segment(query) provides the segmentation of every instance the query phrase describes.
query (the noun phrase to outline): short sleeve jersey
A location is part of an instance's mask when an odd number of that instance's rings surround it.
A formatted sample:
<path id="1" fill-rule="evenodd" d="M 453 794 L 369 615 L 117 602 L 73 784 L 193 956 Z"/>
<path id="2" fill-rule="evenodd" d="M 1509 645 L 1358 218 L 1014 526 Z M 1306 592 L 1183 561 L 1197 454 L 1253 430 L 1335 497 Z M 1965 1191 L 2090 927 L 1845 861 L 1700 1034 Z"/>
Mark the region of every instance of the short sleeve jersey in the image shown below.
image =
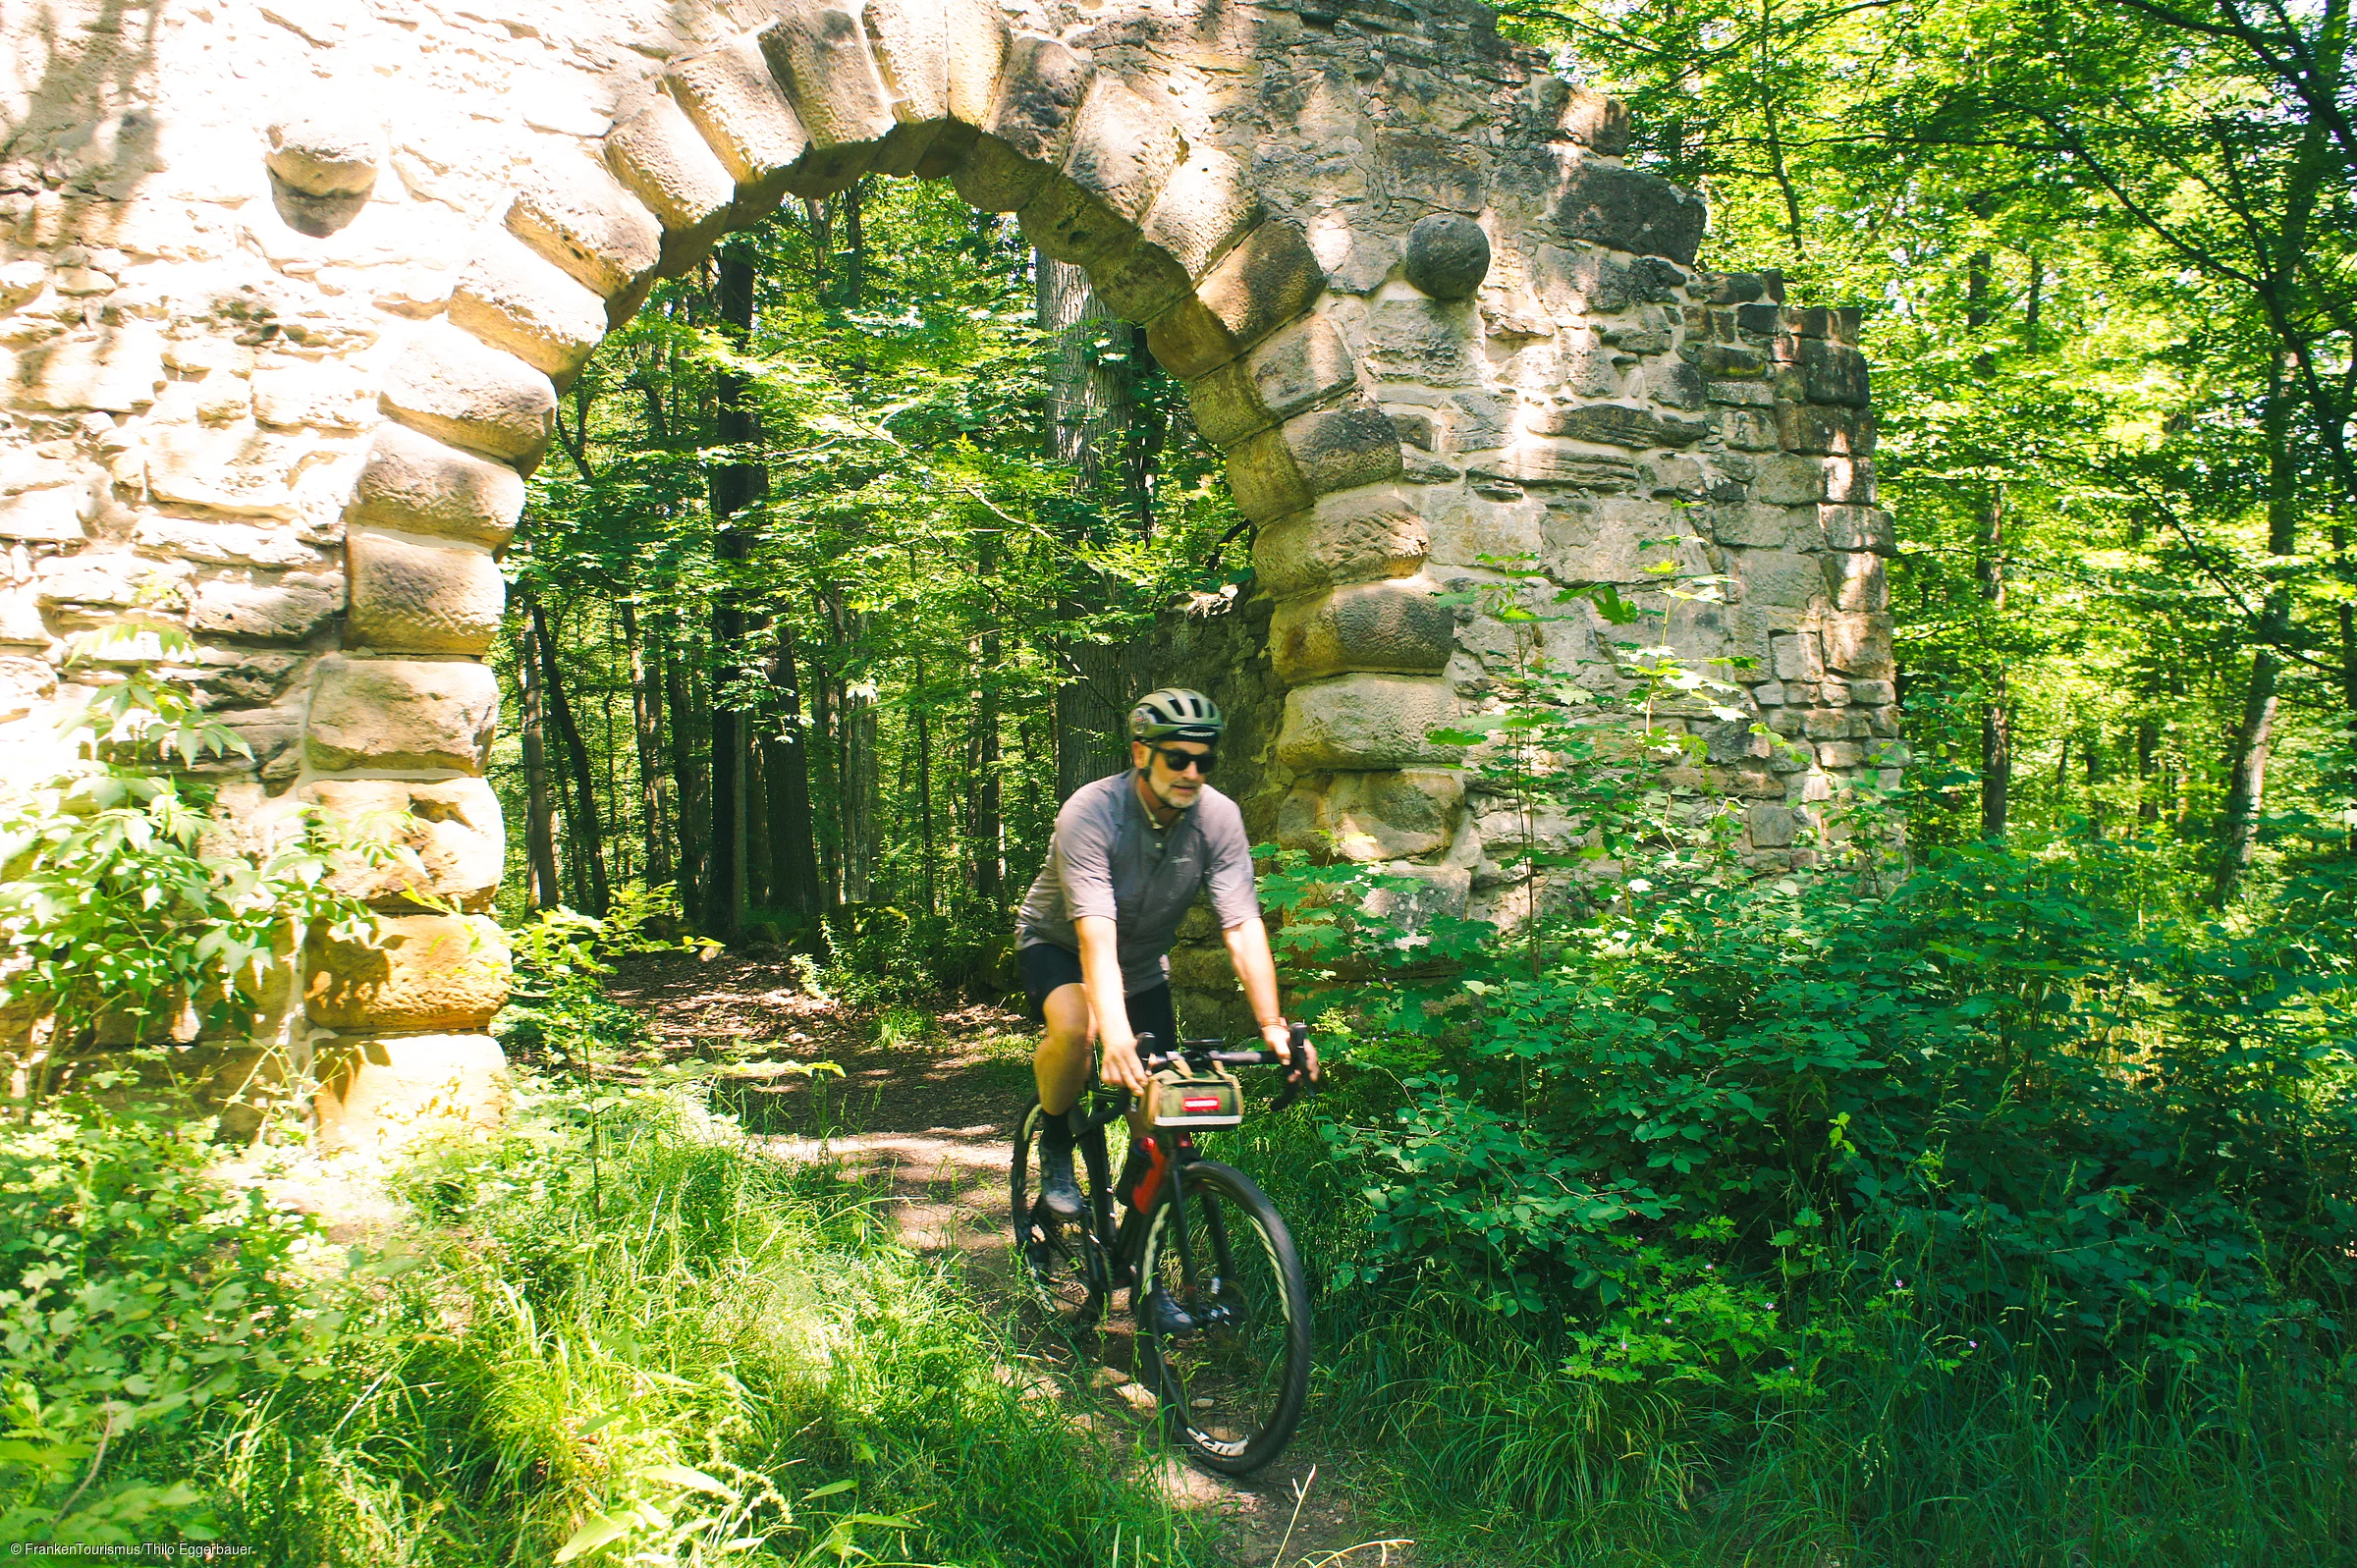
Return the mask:
<path id="1" fill-rule="evenodd" d="M 1048 860 L 1021 905 L 1017 922 L 1017 946 L 1051 944 L 1077 954 L 1076 918 L 1093 915 L 1114 919 L 1124 993 L 1134 995 L 1166 982 L 1167 955 L 1187 907 L 1206 890 L 1221 927 L 1230 930 L 1259 915 L 1249 844 L 1239 809 L 1231 798 L 1206 784 L 1195 803 L 1166 829 L 1158 829 L 1137 793 L 1132 773 L 1124 772 L 1080 787 L 1059 811 Z"/>

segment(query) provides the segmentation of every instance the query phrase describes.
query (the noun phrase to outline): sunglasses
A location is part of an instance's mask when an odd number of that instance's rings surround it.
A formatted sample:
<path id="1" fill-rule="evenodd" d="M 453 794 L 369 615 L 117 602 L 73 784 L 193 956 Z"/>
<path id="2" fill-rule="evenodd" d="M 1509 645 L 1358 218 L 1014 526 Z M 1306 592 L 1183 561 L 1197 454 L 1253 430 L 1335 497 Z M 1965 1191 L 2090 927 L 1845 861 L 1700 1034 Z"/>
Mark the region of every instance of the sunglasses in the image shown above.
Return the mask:
<path id="1" fill-rule="evenodd" d="M 1156 746 L 1148 748 L 1175 774 L 1182 774 L 1192 769 L 1202 777 L 1210 777 L 1216 763 L 1216 753 L 1196 754 Z"/>

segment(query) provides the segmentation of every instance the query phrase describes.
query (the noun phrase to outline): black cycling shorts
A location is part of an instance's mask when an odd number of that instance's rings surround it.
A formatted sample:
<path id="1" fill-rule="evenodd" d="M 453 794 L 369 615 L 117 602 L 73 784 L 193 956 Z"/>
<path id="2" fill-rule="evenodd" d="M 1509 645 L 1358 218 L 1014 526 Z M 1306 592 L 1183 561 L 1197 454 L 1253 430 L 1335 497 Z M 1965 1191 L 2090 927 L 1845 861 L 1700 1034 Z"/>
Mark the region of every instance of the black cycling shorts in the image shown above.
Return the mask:
<path id="1" fill-rule="evenodd" d="M 1082 969 L 1078 955 L 1050 943 L 1037 943 L 1018 949 L 1018 962 L 1028 1000 L 1031 1021 L 1044 1023 L 1044 1001 L 1051 993 L 1062 986 L 1082 984 Z M 1132 1032 L 1139 1035 L 1152 1034 L 1161 1049 L 1170 1050 L 1178 1038 L 1172 992 L 1167 982 L 1145 991 L 1125 996 L 1125 1007 Z"/>

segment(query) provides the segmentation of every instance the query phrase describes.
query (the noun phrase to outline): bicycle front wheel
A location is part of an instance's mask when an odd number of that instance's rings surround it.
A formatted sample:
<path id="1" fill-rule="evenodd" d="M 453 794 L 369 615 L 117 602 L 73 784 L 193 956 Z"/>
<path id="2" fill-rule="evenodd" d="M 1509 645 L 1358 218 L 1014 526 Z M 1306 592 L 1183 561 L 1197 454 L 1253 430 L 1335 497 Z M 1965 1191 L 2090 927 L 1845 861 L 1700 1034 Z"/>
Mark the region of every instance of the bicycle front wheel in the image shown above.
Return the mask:
<path id="1" fill-rule="evenodd" d="M 1300 1419 L 1306 1399 L 1313 1329 L 1305 1277 L 1286 1224 L 1257 1185 L 1241 1172 L 1213 1161 L 1189 1162 L 1156 1205 L 1140 1254 L 1139 1290 L 1133 1297 L 1150 1388 L 1155 1388 L 1171 1431 L 1209 1468 L 1230 1475 L 1244 1475 L 1266 1464 L 1282 1450 Z"/>

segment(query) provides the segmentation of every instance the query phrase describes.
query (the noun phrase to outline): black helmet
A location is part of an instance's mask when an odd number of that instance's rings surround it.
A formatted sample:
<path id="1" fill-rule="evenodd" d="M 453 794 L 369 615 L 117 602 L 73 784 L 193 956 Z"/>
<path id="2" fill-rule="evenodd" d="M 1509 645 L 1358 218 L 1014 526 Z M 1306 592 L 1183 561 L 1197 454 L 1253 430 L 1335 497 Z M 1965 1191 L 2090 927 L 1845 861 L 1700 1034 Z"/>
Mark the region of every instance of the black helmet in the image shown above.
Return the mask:
<path id="1" fill-rule="evenodd" d="M 1135 741 L 1175 739 L 1216 744 L 1224 730 L 1224 718 L 1218 706 L 1206 695 L 1187 688 L 1161 688 L 1143 697 L 1129 714 L 1129 737 Z"/>

